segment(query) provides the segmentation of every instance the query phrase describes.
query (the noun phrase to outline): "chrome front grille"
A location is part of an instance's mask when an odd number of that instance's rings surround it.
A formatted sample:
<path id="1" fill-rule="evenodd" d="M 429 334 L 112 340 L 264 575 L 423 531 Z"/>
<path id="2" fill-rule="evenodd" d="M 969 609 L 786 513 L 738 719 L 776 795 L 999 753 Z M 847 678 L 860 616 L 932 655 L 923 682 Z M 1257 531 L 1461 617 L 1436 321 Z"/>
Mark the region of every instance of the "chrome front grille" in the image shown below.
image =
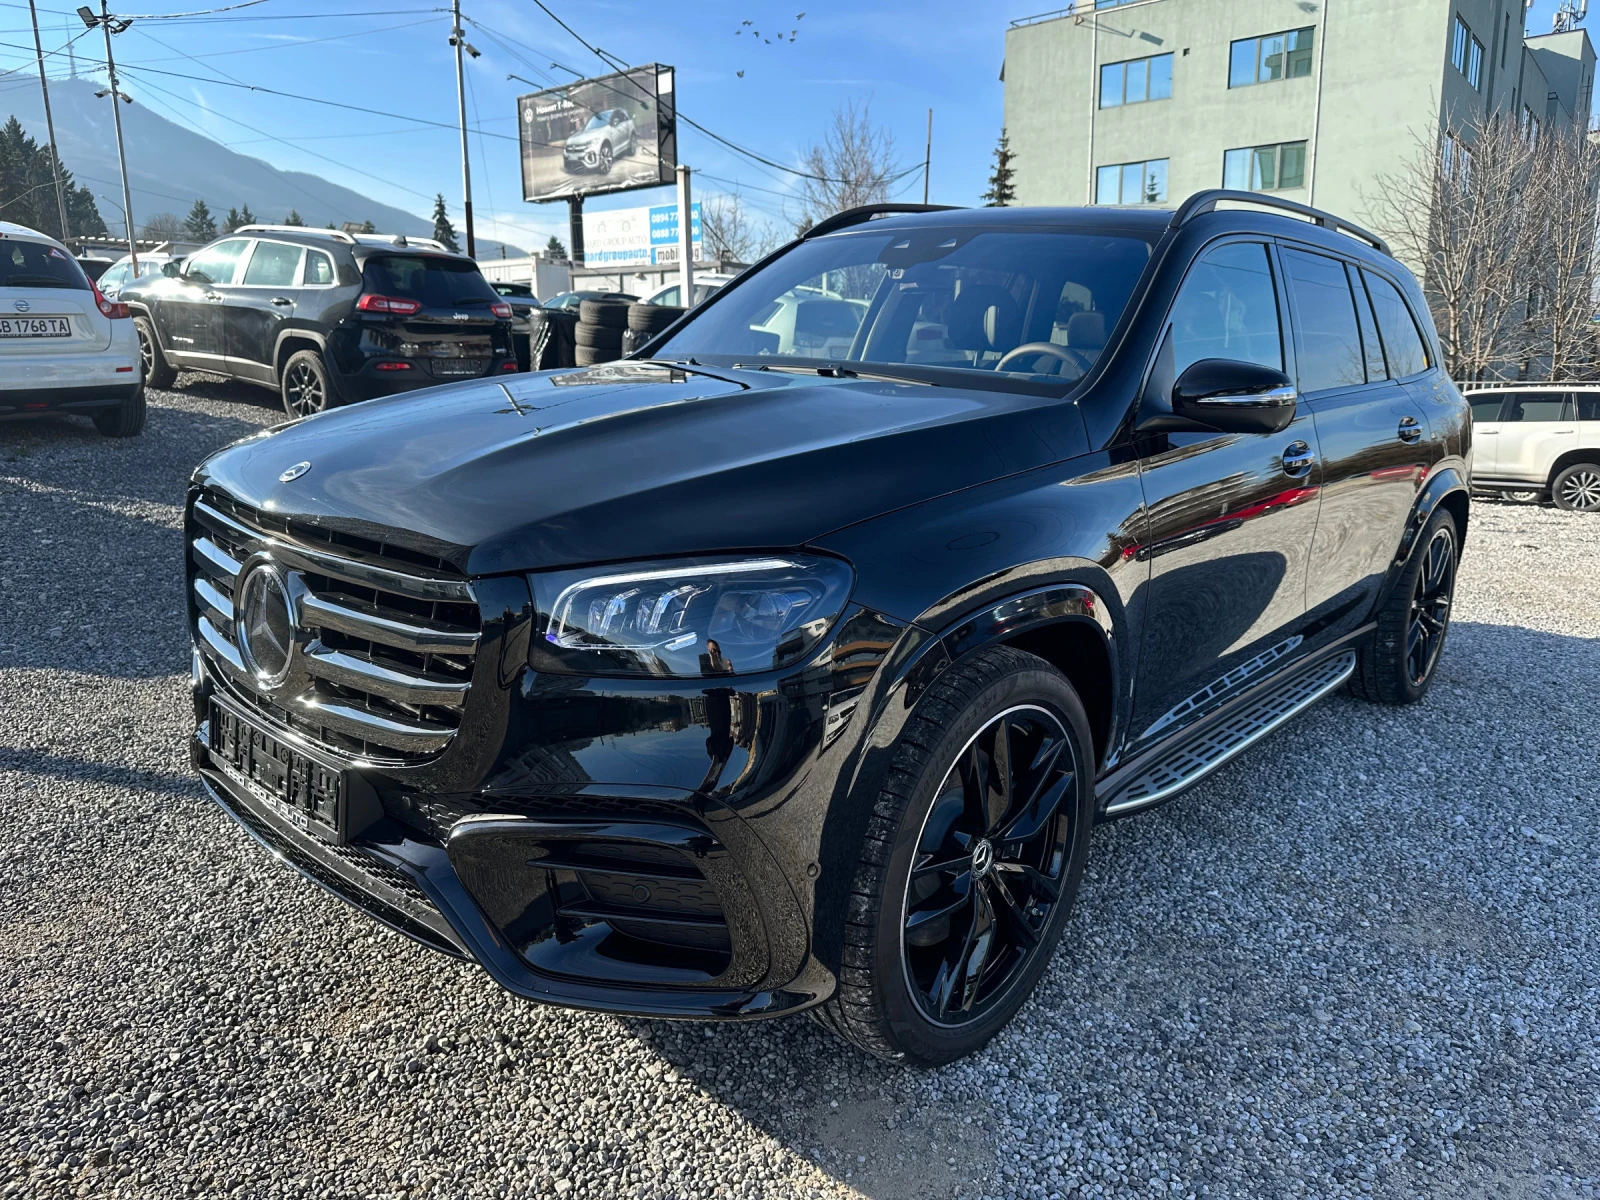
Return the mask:
<path id="1" fill-rule="evenodd" d="M 232 693 L 327 748 L 375 761 L 415 761 L 442 752 L 458 729 L 470 685 L 480 626 L 479 610 L 471 585 L 441 561 L 372 539 L 339 536 L 207 493 L 194 501 L 191 550 L 197 643 Z M 234 595 L 247 561 L 265 553 L 292 582 L 296 649 L 291 672 L 281 685 L 267 689 L 247 668 L 234 627 Z"/>

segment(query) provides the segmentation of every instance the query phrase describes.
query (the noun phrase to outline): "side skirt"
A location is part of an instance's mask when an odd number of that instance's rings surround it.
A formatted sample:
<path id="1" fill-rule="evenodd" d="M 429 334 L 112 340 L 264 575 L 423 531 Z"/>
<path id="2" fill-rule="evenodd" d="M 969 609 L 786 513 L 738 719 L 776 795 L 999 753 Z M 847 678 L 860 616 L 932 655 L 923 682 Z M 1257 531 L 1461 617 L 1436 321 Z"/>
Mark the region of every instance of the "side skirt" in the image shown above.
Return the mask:
<path id="1" fill-rule="evenodd" d="M 1186 790 L 1346 682 L 1355 669 L 1356 653 L 1350 642 L 1371 631 L 1364 628 L 1307 663 L 1302 663 L 1260 686 L 1176 736 L 1170 745 L 1153 749 L 1101 781 L 1096 792 L 1101 815 L 1119 817 L 1154 806 Z"/>

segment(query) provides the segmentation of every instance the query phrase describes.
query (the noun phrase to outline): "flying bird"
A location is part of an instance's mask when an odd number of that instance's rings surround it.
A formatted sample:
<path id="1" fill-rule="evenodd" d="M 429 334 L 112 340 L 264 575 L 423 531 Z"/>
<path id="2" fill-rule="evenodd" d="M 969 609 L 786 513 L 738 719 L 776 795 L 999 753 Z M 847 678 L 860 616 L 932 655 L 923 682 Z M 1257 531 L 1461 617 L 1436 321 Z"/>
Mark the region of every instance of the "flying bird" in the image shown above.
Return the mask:
<path id="1" fill-rule="evenodd" d="M 740 70 L 736 72 L 737 78 L 743 78 L 745 74 L 745 70 Z"/>
<path id="2" fill-rule="evenodd" d="M 795 18 L 798 22 L 798 20 L 803 19 L 806 13 L 802 11 Z"/>
<path id="3" fill-rule="evenodd" d="M 741 22 L 743 26 L 749 26 L 753 24 L 752 20 L 747 19 Z"/>

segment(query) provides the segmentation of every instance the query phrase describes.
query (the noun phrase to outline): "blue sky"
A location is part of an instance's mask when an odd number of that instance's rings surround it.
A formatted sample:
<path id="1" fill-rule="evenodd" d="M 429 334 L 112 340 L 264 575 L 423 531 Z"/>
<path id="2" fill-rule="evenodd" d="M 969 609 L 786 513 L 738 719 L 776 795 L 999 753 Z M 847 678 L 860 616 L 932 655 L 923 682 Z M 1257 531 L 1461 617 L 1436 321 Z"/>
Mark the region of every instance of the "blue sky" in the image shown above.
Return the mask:
<path id="1" fill-rule="evenodd" d="M 702 0 L 698 3 L 546 0 L 548 6 L 591 43 L 633 64 L 656 61 L 676 67 L 680 109 L 708 128 L 779 163 L 797 166 L 806 147 L 822 136 L 832 108 L 848 101 L 869 105 L 874 121 L 893 133 L 901 163 L 910 167 L 923 157 L 928 107 L 935 109 L 931 199 L 973 204 L 984 187 L 1001 120 L 1000 70 L 1007 19 L 1038 10 L 1023 0 L 1014 11 L 954 0 L 869 5 L 810 0 Z M 115 41 L 119 63 L 249 84 L 449 123 L 456 119 L 456 93 L 446 0 L 268 0 L 252 7 L 204 19 L 138 21 Z M 425 214 L 442 191 L 459 226 L 460 176 L 456 133 L 209 82 L 128 71 L 123 88 L 152 110 L 281 167 L 316 173 L 396 206 Z M 592 75 L 606 71 L 600 62 L 528 0 L 463 0 L 468 39 L 483 55 L 468 62 L 473 188 L 479 235 L 531 246 L 566 230 L 566 206 L 523 204 L 516 154 L 514 98 L 533 89 L 506 76 L 568 80 L 552 61 Z M 696 194 L 739 191 L 756 216 L 787 228 L 798 213 L 794 178 L 744 159 L 693 130 L 680 125 L 680 159 L 702 173 Z M 69 0 L 42 0 L 40 18 L 47 52 L 81 29 Z M 230 0 L 113 0 L 112 12 L 192 12 Z M 0 3 L 0 43 L 29 43 L 25 0 Z M 662 202 L 671 189 L 593 199 L 592 209 Z M 102 47 L 99 32 L 76 43 L 80 70 Z M 0 48 L 0 70 L 27 65 L 32 55 Z M 795 33 L 794 41 L 757 42 L 751 31 Z M 243 122 L 294 144 L 268 141 L 236 124 Z M 902 198 L 921 200 L 921 178 L 912 178 Z"/>
<path id="2" fill-rule="evenodd" d="M 797 166 L 806 147 L 821 137 L 832 109 L 846 102 L 869 104 L 875 121 L 894 134 L 901 163 L 911 166 L 922 157 L 927 108 L 934 108 L 932 200 L 973 204 L 985 185 L 1002 116 L 1001 66 L 1007 20 L 1052 7 L 1052 0 L 1019 0 L 1010 7 L 959 0 L 864 4 L 825 0 L 701 0 L 697 3 L 545 0 L 588 41 L 631 63 L 660 62 L 676 66 L 680 107 L 703 125 L 780 163 Z M 455 132 L 229 87 L 222 79 L 449 123 L 455 120 L 456 100 L 445 0 L 267 0 L 251 7 L 207 18 L 138 21 L 117 39 L 119 61 L 211 80 L 127 73 L 125 89 L 153 110 L 279 166 L 317 173 L 396 206 L 426 214 L 434 192 L 443 192 L 459 225 L 460 175 Z M 483 54 L 469 65 L 475 210 L 481 235 L 531 246 L 565 230 L 566 206 L 523 204 L 516 157 L 514 97 L 531 88 L 506 78 L 508 72 L 543 81 L 569 78 L 551 62 L 598 75 L 604 66 L 528 0 L 464 0 L 469 39 Z M 688 127 L 680 127 L 680 158 L 701 172 L 697 195 L 738 190 L 757 217 L 786 228 L 798 213 L 793 176 L 751 163 Z M 42 0 L 41 21 L 47 51 L 82 29 L 67 0 Z M 0 43 L 28 43 L 26 0 L 0 0 Z M 189 12 L 230 0 L 115 0 L 113 12 Z M 593 209 L 662 202 L 671 192 L 648 191 L 590 200 Z M 1529 32 L 1547 32 L 1558 0 L 1536 0 L 1527 14 Z M 0 70 L 27 66 L 32 55 L 0 48 Z M 97 34 L 77 41 L 80 70 L 102 44 Z M 797 31 L 794 42 L 756 42 L 750 31 Z M 901 196 L 920 200 L 920 178 L 911 177 Z M 284 140 L 267 141 L 240 121 Z"/>

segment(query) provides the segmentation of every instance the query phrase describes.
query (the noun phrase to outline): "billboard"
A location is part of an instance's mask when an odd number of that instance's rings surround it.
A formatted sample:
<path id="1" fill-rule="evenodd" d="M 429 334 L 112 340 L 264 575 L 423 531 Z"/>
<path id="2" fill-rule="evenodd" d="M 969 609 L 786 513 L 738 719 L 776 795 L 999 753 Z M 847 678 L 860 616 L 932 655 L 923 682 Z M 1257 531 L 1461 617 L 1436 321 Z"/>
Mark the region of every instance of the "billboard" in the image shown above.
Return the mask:
<path id="1" fill-rule="evenodd" d="M 583 213 L 584 266 L 644 266 L 676 264 L 679 260 L 679 208 L 674 204 Z M 696 260 L 702 257 L 702 235 L 699 203 L 691 203 L 691 241 Z"/>
<path id="2" fill-rule="evenodd" d="M 673 68 L 654 64 L 519 97 L 518 112 L 524 201 L 536 202 L 655 186 L 675 181 L 676 133 Z"/>

